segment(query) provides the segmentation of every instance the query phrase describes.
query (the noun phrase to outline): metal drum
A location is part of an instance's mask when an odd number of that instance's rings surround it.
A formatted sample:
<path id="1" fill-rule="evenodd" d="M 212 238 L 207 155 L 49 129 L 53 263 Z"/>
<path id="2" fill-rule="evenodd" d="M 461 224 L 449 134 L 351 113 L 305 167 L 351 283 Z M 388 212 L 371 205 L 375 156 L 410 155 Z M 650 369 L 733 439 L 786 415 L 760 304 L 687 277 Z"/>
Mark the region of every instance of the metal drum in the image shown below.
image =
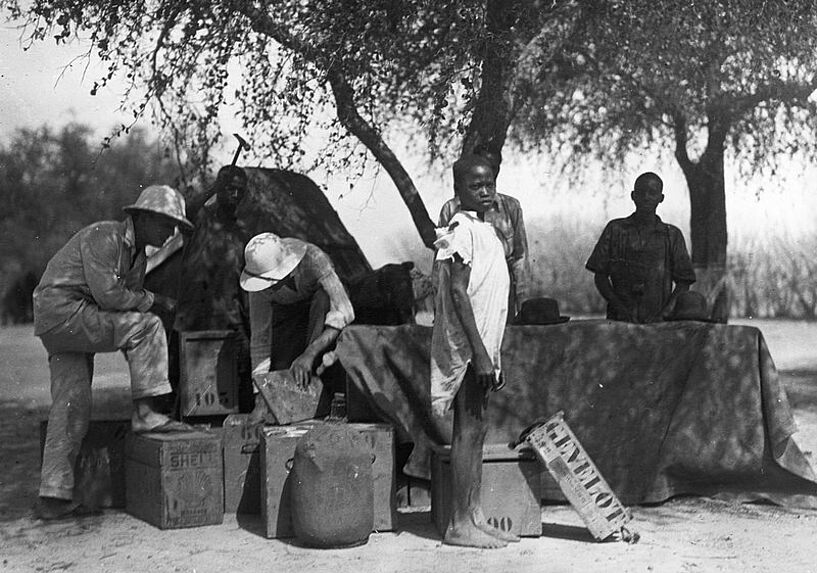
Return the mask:
<path id="1" fill-rule="evenodd" d="M 293 528 L 297 539 L 305 545 L 324 548 L 348 547 L 365 544 L 373 528 L 373 503 L 372 450 L 361 433 L 342 423 L 330 423 L 310 429 L 299 441 L 296 447 L 291 478 L 291 499 Z"/>

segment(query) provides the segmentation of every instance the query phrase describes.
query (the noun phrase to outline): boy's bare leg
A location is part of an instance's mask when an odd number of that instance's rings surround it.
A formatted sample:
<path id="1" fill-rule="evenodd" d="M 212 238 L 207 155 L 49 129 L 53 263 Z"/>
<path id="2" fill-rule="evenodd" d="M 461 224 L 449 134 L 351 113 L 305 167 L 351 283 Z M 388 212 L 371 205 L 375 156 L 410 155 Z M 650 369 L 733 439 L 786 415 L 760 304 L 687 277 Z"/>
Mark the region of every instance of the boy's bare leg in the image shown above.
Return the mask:
<path id="1" fill-rule="evenodd" d="M 452 514 L 443 540 L 446 544 L 486 548 L 499 548 L 507 545 L 507 541 L 499 538 L 493 531 L 498 531 L 486 522 L 480 506 L 480 496 L 482 472 L 482 447 L 487 430 L 483 412 L 483 390 L 478 384 L 470 367 L 454 400 L 454 423 L 451 456 L 452 480 Z"/>

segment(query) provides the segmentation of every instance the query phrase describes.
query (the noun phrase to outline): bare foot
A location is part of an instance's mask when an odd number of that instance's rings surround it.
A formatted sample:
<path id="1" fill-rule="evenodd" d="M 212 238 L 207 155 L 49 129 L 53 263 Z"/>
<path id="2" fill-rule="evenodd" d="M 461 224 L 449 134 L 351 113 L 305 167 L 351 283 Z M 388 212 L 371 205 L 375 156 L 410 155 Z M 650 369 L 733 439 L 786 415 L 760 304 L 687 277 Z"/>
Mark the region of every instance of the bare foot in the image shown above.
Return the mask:
<path id="1" fill-rule="evenodd" d="M 35 516 L 42 520 L 58 520 L 68 518 L 75 516 L 80 504 L 76 501 L 45 497 L 40 497 L 38 503 L 35 507 Z"/>
<path id="2" fill-rule="evenodd" d="M 452 545 L 483 548 L 501 548 L 507 546 L 507 542 L 487 532 L 478 526 L 471 520 L 466 520 L 460 523 L 451 523 L 447 529 L 443 541 L 445 544 Z"/>
<path id="3" fill-rule="evenodd" d="M 512 533 L 503 531 L 493 526 L 488 523 L 486 523 L 479 526 L 478 527 L 487 533 L 503 541 L 508 542 L 515 543 L 520 542 L 520 537 Z"/>
<path id="4" fill-rule="evenodd" d="M 163 425 L 171 421 L 169 416 L 153 411 L 144 411 L 140 413 L 139 411 L 134 411 L 131 420 L 132 431 L 137 433 L 150 431 L 152 429 Z"/>
<path id="5" fill-rule="evenodd" d="M 503 541 L 514 543 L 520 542 L 520 537 L 514 534 L 502 530 L 490 524 L 485 517 L 481 508 L 476 510 L 474 520 L 477 526 L 484 531 Z"/>

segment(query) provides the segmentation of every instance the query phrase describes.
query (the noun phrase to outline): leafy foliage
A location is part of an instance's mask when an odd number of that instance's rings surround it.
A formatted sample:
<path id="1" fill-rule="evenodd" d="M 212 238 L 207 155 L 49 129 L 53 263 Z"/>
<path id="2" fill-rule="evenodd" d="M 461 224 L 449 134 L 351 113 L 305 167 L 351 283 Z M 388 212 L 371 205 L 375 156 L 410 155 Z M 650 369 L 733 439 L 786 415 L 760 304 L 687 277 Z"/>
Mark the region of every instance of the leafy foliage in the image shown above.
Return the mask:
<path id="1" fill-rule="evenodd" d="M 30 271 L 39 276 L 50 257 L 78 230 L 94 221 L 122 218 L 121 207 L 135 201 L 142 186 L 157 183 L 175 184 L 179 173 L 156 142 L 149 141 L 142 130 L 135 130 L 129 135 L 116 141 L 101 157 L 90 127 L 71 123 L 58 132 L 46 127 L 18 130 L 7 146 L 0 147 L 0 280 Z"/>
<path id="2" fill-rule="evenodd" d="M 527 88 L 538 97 L 539 105 L 530 105 L 526 119 L 518 123 L 520 139 L 541 142 L 551 150 L 595 157 L 609 164 L 619 162 L 629 151 L 667 143 L 679 153 L 701 155 L 709 145 L 729 145 L 745 167 L 772 166 L 779 155 L 803 151 L 815 154 L 816 103 L 808 97 L 817 89 L 817 14 L 811 1 L 758 2 L 753 0 L 729 0 L 685 2 L 630 0 L 598 4 L 593 17 L 585 20 L 582 32 L 574 35 L 559 59 Z"/>
<path id="3" fill-rule="evenodd" d="M 493 139 L 500 148 L 516 108 L 512 92 L 519 72 L 528 74 L 536 55 L 553 48 L 569 25 L 549 27 L 548 22 L 571 22 L 580 4 L 572 0 L 464 0 L 452 3 L 429 0 L 357 0 L 177 1 L 38 0 L 24 9 L 17 0 L 0 0 L 0 7 L 25 22 L 32 41 L 54 36 L 59 43 L 75 36 L 86 38 L 109 69 L 92 90 L 102 87 L 117 73 L 124 72 L 130 81 L 135 121 L 151 108 L 157 121 L 172 136 L 178 155 L 206 174 L 210 148 L 221 136 L 218 119 L 228 101 L 237 101 L 245 135 L 253 141 L 255 154 L 277 166 L 307 168 L 319 161 L 333 167 L 361 167 L 362 144 L 392 177 L 425 240 L 433 238 L 430 221 L 410 178 L 386 142 L 387 131 L 423 134 L 416 142 L 432 156 L 451 157 L 483 140 Z M 305 157 L 305 149 L 322 146 L 315 157 Z"/>

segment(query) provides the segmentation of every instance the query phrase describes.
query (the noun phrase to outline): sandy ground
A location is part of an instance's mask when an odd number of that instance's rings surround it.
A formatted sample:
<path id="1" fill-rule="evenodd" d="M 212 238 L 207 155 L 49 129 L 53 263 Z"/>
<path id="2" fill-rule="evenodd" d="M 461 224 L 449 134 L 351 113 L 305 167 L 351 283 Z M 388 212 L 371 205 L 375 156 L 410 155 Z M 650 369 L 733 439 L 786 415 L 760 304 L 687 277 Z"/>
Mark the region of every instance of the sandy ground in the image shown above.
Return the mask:
<path id="1" fill-rule="evenodd" d="M 443 547 L 426 511 L 400 513 L 399 533 L 373 534 L 365 546 L 341 550 L 317 550 L 300 547 L 287 540 L 265 540 L 259 522 L 227 515 L 221 525 L 182 530 L 160 530 L 118 510 L 64 522 L 44 524 L 32 518 L 39 473 L 39 420 L 46 416 L 49 399 L 45 356 L 30 327 L 0 328 L 0 477 L 0 571 L 167 572 L 331 571 L 338 573 L 413 571 L 689 572 L 734 571 L 817 572 L 813 546 L 817 538 L 817 512 L 753 504 L 736 504 L 704 498 L 679 498 L 653 507 L 633 507 L 633 526 L 642 537 L 634 546 L 619 542 L 595 543 L 570 506 L 545 506 L 542 511 L 543 535 L 497 551 Z M 800 430 L 795 438 L 813 464 L 817 441 L 817 324 L 764 321 L 741 321 L 762 329 L 788 392 Z M 127 417 L 127 375 L 119 355 L 98 356 L 95 381 L 95 412 L 106 411 L 106 417 Z"/>

